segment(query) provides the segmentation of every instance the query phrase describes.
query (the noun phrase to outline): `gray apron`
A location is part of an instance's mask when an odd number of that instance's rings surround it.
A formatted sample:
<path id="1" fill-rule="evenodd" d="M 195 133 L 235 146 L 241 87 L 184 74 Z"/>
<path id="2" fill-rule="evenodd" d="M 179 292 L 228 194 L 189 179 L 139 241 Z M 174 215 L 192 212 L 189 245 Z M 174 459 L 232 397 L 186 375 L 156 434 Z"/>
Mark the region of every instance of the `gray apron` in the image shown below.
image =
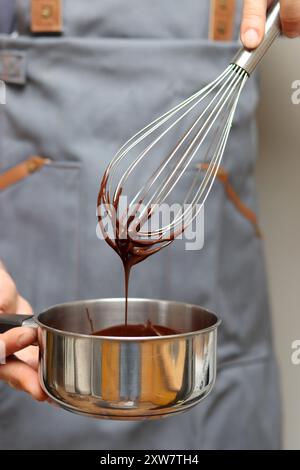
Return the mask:
<path id="1" fill-rule="evenodd" d="M 123 296 L 123 280 L 121 264 L 111 249 L 96 237 L 96 199 L 102 173 L 118 147 L 140 127 L 214 79 L 227 65 L 237 49 L 241 1 L 235 27 L 235 40 L 227 44 L 208 41 L 209 0 L 126 0 L 89 0 L 88 5 L 80 0 L 64 0 L 64 33 L 61 37 L 31 36 L 29 32 L 29 1 L 19 1 L 18 38 L 0 35 L 0 47 L 7 51 L 23 51 L 26 55 L 26 84 L 7 86 L 7 106 L 0 106 L 0 172 L 35 154 L 49 157 L 53 162 L 26 179 L 0 193 L 0 256 L 8 266 L 21 292 L 31 303 L 36 311 L 56 303 L 76 299 Z M 219 337 L 219 371 L 215 389 L 209 398 L 191 411 L 165 420 L 149 422 L 106 422 L 78 416 L 46 404 L 35 403 L 28 397 L 0 383 L 0 449 L 277 449 L 280 445 L 280 406 L 277 371 L 272 348 L 269 309 L 261 243 L 252 225 L 226 197 L 223 184 L 217 180 L 205 208 L 205 247 L 199 251 L 186 251 L 181 240 L 138 266 L 133 272 L 129 295 L 184 301 L 200 304 L 217 312 L 223 320 Z M 242 95 L 222 164 L 230 176 L 230 182 L 245 205 L 256 210 L 253 173 L 256 153 L 256 133 L 254 115 L 258 97 L 256 80 L 252 77 Z"/>

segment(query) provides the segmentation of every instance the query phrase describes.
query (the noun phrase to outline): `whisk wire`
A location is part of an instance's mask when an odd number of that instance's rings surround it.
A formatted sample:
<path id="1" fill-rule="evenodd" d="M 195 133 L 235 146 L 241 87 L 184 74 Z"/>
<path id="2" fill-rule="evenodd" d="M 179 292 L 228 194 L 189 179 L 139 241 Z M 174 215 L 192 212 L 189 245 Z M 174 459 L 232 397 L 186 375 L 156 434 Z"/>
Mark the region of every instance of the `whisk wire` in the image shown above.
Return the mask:
<path id="1" fill-rule="evenodd" d="M 161 161 L 140 190 L 136 192 L 127 205 L 126 213 L 120 216 L 119 221 L 123 222 L 126 214 L 128 221 L 127 228 L 130 233 L 134 232 L 135 239 L 141 242 L 153 239 L 159 240 L 163 243 L 186 228 L 198 215 L 209 193 L 216 176 L 227 141 L 237 103 L 248 75 L 241 67 L 231 64 L 212 82 L 158 118 L 138 132 L 122 146 L 109 165 L 106 172 L 107 183 L 103 193 L 103 203 L 108 205 L 118 203 L 120 196 L 134 171 L 160 142 L 165 136 L 203 103 L 209 100 L 200 111 L 187 130 L 181 137 L 175 146 Z M 189 189 L 184 203 L 173 215 L 168 224 L 156 229 L 142 230 L 145 223 L 152 217 L 154 213 L 171 194 L 191 164 L 215 126 L 217 131 L 212 135 L 212 139 L 200 162 L 198 171 Z M 121 162 L 126 158 L 132 159 L 114 185 Z M 141 143 L 161 129 L 160 133 L 153 138 L 141 151 L 136 151 Z M 107 210 L 111 216 L 113 210 L 107 206 Z M 200 165 L 207 162 L 205 169 Z M 135 230 L 130 230 L 131 223 Z M 190 197 L 190 202 L 185 204 Z"/>
<path id="2" fill-rule="evenodd" d="M 186 141 L 189 136 L 196 127 L 205 114 L 208 110 L 213 104 L 217 98 L 221 93 L 231 77 L 229 77 L 222 86 L 215 96 L 210 102 L 206 108 L 196 119 L 193 124 L 179 141 L 173 150 L 169 155 L 159 167 L 156 173 L 149 178 L 144 188 L 145 192 L 149 191 L 153 185 L 159 177 L 170 161 L 172 160 L 176 153 L 180 148 Z M 152 197 L 148 202 L 149 205 L 153 204 L 154 205 L 159 204 L 162 199 L 168 196 L 168 194 L 161 194 L 160 190 L 168 184 L 169 180 L 175 172 L 179 169 L 181 165 L 184 161 L 187 154 L 190 150 L 192 146 L 194 141 L 193 140 L 191 144 L 187 149 L 182 158 L 172 171 L 167 181 L 163 181 L 161 185 L 152 196 Z M 199 100 L 190 108 L 188 112 L 192 111 L 192 109 L 205 97 L 203 97 Z M 165 132 L 169 132 L 173 126 L 172 124 Z M 133 204 L 136 200 L 136 196 L 132 202 Z M 155 200 L 156 195 L 159 200 Z M 194 140 L 198 139 L 197 138 L 197 134 Z M 170 191 L 173 189 L 172 187 Z M 157 196 L 157 192 L 159 195 Z"/>
<path id="3" fill-rule="evenodd" d="M 206 172 L 203 180 L 193 200 L 189 205 L 185 212 L 178 211 L 179 217 L 175 216 L 172 222 L 167 226 L 163 227 L 158 230 L 153 230 L 150 234 L 160 236 L 169 230 L 174 230 L 176 225 L 178 225 L 187 214 L 193 210 L 193 206 L 198 203 L 204 192 L 208 195 L 210 188 L 214 181 L 227 140 L 231 125 L 234 112 L 240 92 L 243 87 L 247 77 L 241 76 L 237 73 L 235 68 L 231 66 L 232 73 L 216 95 L 219 99 L 203 125 L 197 133 L 184 154 L 175 168 L 169 175 L 166 181 L 163 181 L 158 198 L 154 200 L 156 192 L 149 201 L 150 211 L 160 206 L 161 201 L 165 199 L 175 187 L 198 151 L 204 140 L 213 126 L 226 105 L 230 106 L 235 90 L 240 88 L 237 99 L 233 99 L 233 104 L 234 110 L 226 116 L 225 123 L 220 140 L 215 136 L 215 140 L 219 142 L 219 147 L 213 155 Z M 228 92 L 225 98 L 220 94 L 229 82 Z M 150 232 L 139 231 L 138 236 L 145 237 L 149 237 Z M 199 121 L 198 117 L 193 126 L 194 127 Z M 201 206 L 202 206 L 206 198 L 204 196 Z M 144 213 L 140 216 L 143 221 Z M 200 117 L 209 109 L 208 107 Z M 197 212 L 198 214 L 201 209 L 200 207 Z"/>
<path id="4" fill-rule="evenodd" d="M 230 72 L 230 65 L 219 77 L 199 91 L 155 120 L 140 131 L 125 143 L 117 153 L 108 169 L 111 173 L 111 179 L 115 173 L 112 172 L 112 168 L 119 164 L 122 159 L 135 147 L 147 137 L 169 120 L 176 114 L 195 100 L 197 100 L 193 105 L 178 118 L 150 144 L 138 156 L 129 166 L 123 175 L 114 192 L 114 199 L 115 197 L 127 178 L 133 170 L 155 145 L 157 143 L 176 125 L 185 117 L 207 96 L 215 89 L 225 76 L 226 77 Z"/>

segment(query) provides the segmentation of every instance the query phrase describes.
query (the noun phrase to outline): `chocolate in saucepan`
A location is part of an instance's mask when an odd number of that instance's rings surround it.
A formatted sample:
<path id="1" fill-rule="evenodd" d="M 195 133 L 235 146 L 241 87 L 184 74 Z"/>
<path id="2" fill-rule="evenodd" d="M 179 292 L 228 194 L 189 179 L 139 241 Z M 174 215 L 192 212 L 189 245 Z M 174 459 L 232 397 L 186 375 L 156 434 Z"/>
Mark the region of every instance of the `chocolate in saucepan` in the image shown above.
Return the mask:
<path id="1" fill-rule="evenodd" d="M 158 325 L 154 325 L 149 321 L 145 324 L 126 324 L 118 325 L 103 329 L 93 333 L 94 336 L 104 336 L 127 337 L 142 337 L 165 336 L 174 335 L 179 333 L 179 331 L 164 326 Z"/>

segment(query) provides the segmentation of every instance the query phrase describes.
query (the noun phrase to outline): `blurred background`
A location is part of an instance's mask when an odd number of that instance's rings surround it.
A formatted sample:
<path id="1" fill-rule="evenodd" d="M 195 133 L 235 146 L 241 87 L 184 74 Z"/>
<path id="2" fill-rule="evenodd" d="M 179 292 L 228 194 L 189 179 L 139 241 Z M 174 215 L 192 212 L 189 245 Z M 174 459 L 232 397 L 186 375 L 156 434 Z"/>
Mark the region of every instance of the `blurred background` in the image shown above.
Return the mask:
<path id="1" fill-rule="evenodd" d="M 300 366 L 292 365 L 291 358 L 292 350 L 291 345 L 294 340 L 300 340 L 300 319 L 298 299 L 300 276 L 300 249 L 299 245 L 300 223 L 300 151 L 300 105 L 293 104 L 291 100 L 293 82 L 300 79 L 300 40 L 291 41 L 283 39 L 275 43 L 260 67 L 261 79 L 261 100 L 258 112 L 258 121 L 260 140 L 260 156 L 257 168 L 257 184 L 259 193 L 260 221 L 264 233 L 265 251 L 266 256 L 272 305 L 275 345 L 281 370 L 284 428 L 283 433 L 285 449 L 300 449 Z"/>

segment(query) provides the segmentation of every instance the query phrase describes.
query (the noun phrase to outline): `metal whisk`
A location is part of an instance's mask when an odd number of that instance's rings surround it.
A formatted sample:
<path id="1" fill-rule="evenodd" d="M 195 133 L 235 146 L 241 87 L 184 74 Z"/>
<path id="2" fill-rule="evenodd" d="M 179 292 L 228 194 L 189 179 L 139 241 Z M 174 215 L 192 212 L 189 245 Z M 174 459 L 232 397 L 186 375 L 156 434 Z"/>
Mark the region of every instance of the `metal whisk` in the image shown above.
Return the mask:
<path id="1" fill-rule="evenodd" d="M 268 14 L 264 39 L 256 50 L 250 52 L 242 47 L 232 62 L 221 75 L 205 87 L 170 110 L 137 133 L 119 150 L 107 168 L 102 183 L 99 200 L 99 204 L 106 207 L 108 215 L 113 216 L 111 207 L 117 208 L 121 194 L 129 197 L 126 205 L 127 219 L 126 228 L 140 245 L 159 242 L 167 243 L 185 229 L 199 213 L 210 191 L 216 176 L 224 151 L 240 95 L 247 80 L 265 53 L 280 33 L 280 6 L 277 0 Z M 178 188 L 183 186 L 185 196 L 166 224 L 159 221 L 156 229 L 144 227 L 153 217 L 159 207 L 166 202 L 178 197 Z M 185 176 L 192 174 L 187 183 Z M 118 227 L 123 216 L 118 219 Z M 136 192 L 137 187 L 141 188 Z"/>

